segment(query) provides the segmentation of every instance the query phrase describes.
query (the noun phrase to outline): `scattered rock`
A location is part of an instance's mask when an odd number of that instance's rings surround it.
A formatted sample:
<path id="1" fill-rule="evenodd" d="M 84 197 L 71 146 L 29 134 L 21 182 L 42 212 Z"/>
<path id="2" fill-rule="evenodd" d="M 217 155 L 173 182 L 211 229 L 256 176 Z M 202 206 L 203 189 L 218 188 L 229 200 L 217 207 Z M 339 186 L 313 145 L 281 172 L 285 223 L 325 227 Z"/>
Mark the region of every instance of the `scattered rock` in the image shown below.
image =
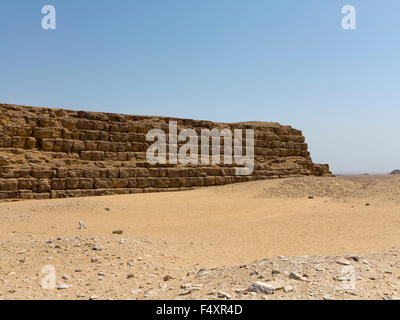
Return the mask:
<path id="1" fill-rule="evenodd" d="M 387 296 L 382 299 L 387 300 L 396 300 L 396 301 L 400 300 L 400 297 L 392 296 Z"/>
<path id="2" fill-rule="evenodd" d="M 237 293 L 240 294 L 245 292 L 248 290 L 241 288 L 240 289 L 238 288 L 234 290 L 236 294 Z"/>
<path id="3" fill-rule="evenodd" d="M 222 291 L 218 291 L 217 296 L 219 297 L 217 298 L 231 299 L 231 295 L 230 295 L 227 293 Z"/>
<path id="4" fill-rule="evenodd" d="M 274 292 L 273 286 L 269 284 L 264 282 L 256 282 L 252 284 L 251 284 L 248 289 L 248 290 L 246 291 L 251 292 L 266 294 L 273 294 Z"/>
<path id="5" fill-rule="evenodd" d="M 202 276 L 206 275 L 210 273 L 211 272 L 205 269 L 200 269 L 197 275 L 200 277 L 201 276 Z"/>
<path id="6" fill-rule="evenodd" d="M 181 285 L 181 289 L 186 289 L 192 291 L 194 291 L 201 290 L 203 286 L 204 285 L 200 284 L 194 285 L 190 283 L 186 283 L 186 284 Z"/>
<path id="7" fill-rule="evenodd" d="M 57 289 L 60 290 L 64 290 L 69 288 L 70 286 L 66 284 L 61 284 L 57 286 Z"/>
<path id="8" fill-rule="evenodd" d="M 98 251 L 102 250 L 102 248 L 99 244 L 95 244 L 92 249 L 96 251 Z"/>
<path id="9" fill-rule="evenodd" d="M 123 230 L 114 230 L 116 231 L 112 231 L 112 234 L 118 235 L 122 235 L 123 234 Z"/>
<path id="10" fill-rule="evenodd" d="M 352 260 L 358 262 L 359 260 L 359 256 L 352 254 L 348 254 L 344 256 L 346 257 L 345 258 L 349 260 Z"/>
<path id="11" fill-rule="evenodd" d="M 275 291 L 283 289 L 285 285 L 285 281 L 281 280 L 275 280 L 267 283 L 270 285 L 271 285 L 274 290 Z"/>
<path id="12" fill-rule="evenodd" d="M 144 297 L 146 298 L 150 298 L 156 295 L 159 291 L 160 290 L 149 290 L 144 292 Z"/>
<path id="13" fill-rule="evenodd" d="M 79 224 L 79 229 L 87 229 L 87 228 L 84 222 L 80 221 Z"/>
<path id="14" fill-rule="evenodd" d="M 168 275 L 167 275 L 163 277 L 163 281 L 168 281 L 174 279 L 174 278 Z"/>
<path id="15" fill-rule="evenodd" d="M 296 280 L 300 280 L 304 281 L 308 279 L 304 277 L 303 276 L 295 272 L 291 272 L 289 275 L 289 278 L 292 279 Z"/>
<path id="16" fill-rule="evenodd" d="M 293 287 L 289 285 L 285 285 L 283 289 L 285 293 L 287 293 L 293 291 L 294 291 L 294 287 Z"/>
<path id="17" fill-rule="evenodd" d="M 134 295 L 136 295 L 140 293 L 141 292 L 143 291 L 139 289 L 137 289 L 135 290 L 134 288 L 132 291 L 131 289 L 131 294 Z"/>
<path id="18" fill-rule="evenodd" d="M 342 265 L 349 266 L 350 264 L 350 262 L 349 261 L 338 259 L 340 260 L 336 260 L 336 263 Z"/>
<path id="19" fill-rule="evenodd" d="M 178 292 L 177 295 L 180 296 L 189 295 L 191 292 L 191 290 L 182 290 Z"/>

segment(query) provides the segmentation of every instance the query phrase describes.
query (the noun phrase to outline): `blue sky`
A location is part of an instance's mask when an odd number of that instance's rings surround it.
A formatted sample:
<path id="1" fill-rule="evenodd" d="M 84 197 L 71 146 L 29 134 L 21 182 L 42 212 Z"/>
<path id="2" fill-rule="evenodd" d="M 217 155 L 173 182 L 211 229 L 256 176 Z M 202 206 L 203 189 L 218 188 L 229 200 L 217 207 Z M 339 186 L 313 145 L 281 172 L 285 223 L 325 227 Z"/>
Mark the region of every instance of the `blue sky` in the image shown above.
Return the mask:
<path id="1" fill-rule="evenodd" d="M 384 173 L 400 167 L 400 1 L 396 0 L 188 0 L 120 0 L 113 1 L 74 0 L 3 0 L 0 4 L 0 101 L 5 103 L 149 115 L 161 115 L 229 122 L 253 120 L 281 122 L 304 131 L 314 162 L 329 163 L 335 173 Z M 41 7 L 53 4 L 57 11 L 57 30 L 44 31 L 41 27 Z M 357 30 L 341 29 L 341 8 L 348 3 L 356 8 Z"/>

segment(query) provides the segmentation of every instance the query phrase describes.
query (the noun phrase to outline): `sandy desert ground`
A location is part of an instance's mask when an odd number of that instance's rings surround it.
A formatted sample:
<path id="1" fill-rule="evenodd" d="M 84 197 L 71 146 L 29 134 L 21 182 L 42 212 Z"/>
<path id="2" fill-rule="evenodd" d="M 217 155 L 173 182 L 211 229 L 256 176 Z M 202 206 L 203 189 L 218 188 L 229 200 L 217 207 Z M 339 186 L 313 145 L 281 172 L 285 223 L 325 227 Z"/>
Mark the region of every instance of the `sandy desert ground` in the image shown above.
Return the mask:
<path id="1" fill-rule="evenodd" d="M 400 175 L 364 176 L 304 177 L 252 182 L 173 193 L 140 194 L 103 197 L 9 202 L 0 202 L 0 299 L 398 299 L 400 295 Z M 56 273 L 56 288 L 42 289 L 43 270 L 44 266 L 54 266 Z M 80 221 L 87 227 L 80 229 Z M 345 280 L 349 274 L 353 282 Z"/>

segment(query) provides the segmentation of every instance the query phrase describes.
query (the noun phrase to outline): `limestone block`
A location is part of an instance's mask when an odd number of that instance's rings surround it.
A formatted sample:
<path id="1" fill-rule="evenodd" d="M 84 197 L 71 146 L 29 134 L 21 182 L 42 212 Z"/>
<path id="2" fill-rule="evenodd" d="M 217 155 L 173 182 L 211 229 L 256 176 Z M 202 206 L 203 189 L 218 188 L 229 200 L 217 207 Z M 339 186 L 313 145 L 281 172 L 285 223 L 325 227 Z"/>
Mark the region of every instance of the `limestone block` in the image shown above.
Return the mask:
<path id="1" fill-rule="evenodd" d="M 15 148 L 24 148 L 25 146 L 25 142 L 26 138 L 22 137 L 15 137 L 15 135 L 12 139 L 12 147 Z"/>
<path id="2" fill-rule="evenodd" d="M 18 189 L 32 189 L 36 187 L 38 183 L 38 180 L 34 178 L 22 178 L 18 179 Z"/>
<path id="3" fill-rule="evenodd" d="M 32 168 L 32 174 L 31 172 L 32 177 L 40 179 L 49 179 L 51 178 L 53 174 L 53 170 L 52 169 L 40 168 L 34 167 L 36 168 Z"/>
<path id="4" fill-rule="evenodd" d="M 125 188 L 127 187 L 129 183 L 129 179 L 114 178 L 113 180 L 112 178 L 112 187 L 115 188 Z"/>
<path id="5" fill-rule="evenodd" d="M 66 189 L 77 189 L 79 188 L 80 180 L 79 178 L 67 178 L 66 181 Z"/>
<path id="6" fill-rule="evenodd" d="M 3 191 L 11 191 L 18 190 L 18 179 L 4 179 L 0 178 L 0 190 Z"/>
<path id="7" fill-rule="evenodd" d="M 40 146 L 43 151 L 52 151 L 54 147 L 54 141 L 53 139 L 45 138 L 44 139 L 40 139 Z"/>
<path id="8" fill-rule="evenodd" d="M 64 178 L 55 178 L 51 179 L 51 189 L 54 190 L 65 190 L 66 188 L 66 179 Z"/>
<path id="9" fill-rule="evenodd" d="M 33 136 L 38 139 L 47 139 L 52 137 L 52 133 L 51 129 L 45 128 L 34 128 L 33 131 Z"/>
<path id="10" fill-rule="evenodd" d="M 73 142 L 72 151 L 75 152 L 79 153 L 80 152 L 85 150 L 85 143 L 83 141 L 75 140 Z"/>
<path id="11" fill-rule="evenodd" d="M 25 143 L 25 147 L 31 149 L 36 148 L 37 146 L 37 142 L 35 138 L 33 137 L 28 137 L 27 139 L 26 137 Z"/>
<path id="12" fill-rule="evenodd" d="M 103 189 L 112 188 L 112 179 L 102 178 L 95 178 L 94 181 L 94 188 L 97 189 Z"/>
<path id="13" fill-rule="evenodd" d="M 48 192 L 51 190 L 50 182 L 49 179 L 39 179 L 38 184 L 38 191 L 39 193 Z"/>

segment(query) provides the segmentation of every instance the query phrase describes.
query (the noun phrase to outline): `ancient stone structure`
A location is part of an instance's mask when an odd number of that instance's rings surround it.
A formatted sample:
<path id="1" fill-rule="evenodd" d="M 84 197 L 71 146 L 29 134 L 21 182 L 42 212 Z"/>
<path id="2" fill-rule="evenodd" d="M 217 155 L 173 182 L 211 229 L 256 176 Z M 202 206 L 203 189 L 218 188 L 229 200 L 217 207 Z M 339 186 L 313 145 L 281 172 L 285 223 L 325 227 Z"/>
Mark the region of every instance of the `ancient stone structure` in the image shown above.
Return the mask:
<path id="1" fill-rule="evenodd" d="M 258 122 L 226 124 L 203 121 L 89 112 L 28 107 L 0 104 L 0 199 L 38 199 L 135 193 L 159 191 L 176 191 L 205 186 L 209 186 L 256 180 L 306 175 L 326 176 L 331 174 L 327 165 L 313 164 L 301 131 L 274 123 L 266 123 Z M 161 164 L 151 165 L 146 161 L 146 151 L 153 142 L 146 142 L 146 134 L 150 129 L 159 128 L 168 132 L 168 124 L 170 120 L 177 120 L 179 129 L 192 128 L 198 132 L 202 128 L 242 128 L 251 128 L 255 130 L 255 167 L 251 176 L 237 176 L 232 165 L 186 165 Z"/>

